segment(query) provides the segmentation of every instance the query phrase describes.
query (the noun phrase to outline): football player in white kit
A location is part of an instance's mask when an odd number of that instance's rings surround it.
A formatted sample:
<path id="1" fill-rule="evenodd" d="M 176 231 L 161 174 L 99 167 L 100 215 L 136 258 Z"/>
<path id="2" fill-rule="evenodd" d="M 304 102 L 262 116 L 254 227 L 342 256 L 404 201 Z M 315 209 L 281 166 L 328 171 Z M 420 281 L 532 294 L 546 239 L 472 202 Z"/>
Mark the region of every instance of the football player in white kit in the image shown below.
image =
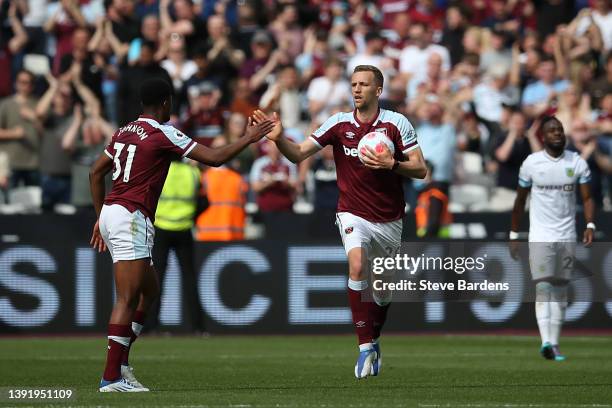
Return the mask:
<path id="1" fill-rule="evenodd" d="M 592 244 L 595 225 L 593 221 L 594 207 L 589 184 L 591 176 L 587 163 L 579 154 L 565 149 L 566 139 L 562 125 L 553 115 L 542 118 L 541 127 L 543 135 L 544 149 L 528 156 L 522 164 L 519 174 L 519 184 L 512 214 L 511 230 L 509 235 L 512 258 L 518 259 L 518 231 L 521 219 L 524 213 L 527 196 L 531 191 L 529 242 L 529 259 L 532 278 L 536 287 L 535 313 L 542 342 L 540 352 L 545 359 L 560 361 L 566 360 L 559 350 L 559 338 L 567 304 L 568 285 L 573 271 L 576 240 L 576 199 L 575 188 L 578 183 L 583 203 L 586 226 L 582 239 L 584 246 Z"/>

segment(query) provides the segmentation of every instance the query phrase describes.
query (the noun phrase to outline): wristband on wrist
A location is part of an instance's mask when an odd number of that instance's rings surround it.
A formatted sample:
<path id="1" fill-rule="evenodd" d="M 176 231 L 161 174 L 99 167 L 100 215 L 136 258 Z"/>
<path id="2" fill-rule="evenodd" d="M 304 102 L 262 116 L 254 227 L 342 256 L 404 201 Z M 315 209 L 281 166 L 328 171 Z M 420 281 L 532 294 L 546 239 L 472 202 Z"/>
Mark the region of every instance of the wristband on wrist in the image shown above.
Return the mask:
<path id="1" fill-rule="evenodd" d="M 512 231 L 510 231 L 509 234 L 509 239 L 512 240 L 516 240 L 520 237 L 519 236 L 518 232 Z"/>
<path id="2" fill-rule="evenodd" d="M 594 223 L 593 222 L 589 222 L 588 224 L 587 222 L 586 228 L 588 229 L 592 229 L 594 232 L 596 229 L 596 227 Z"/>

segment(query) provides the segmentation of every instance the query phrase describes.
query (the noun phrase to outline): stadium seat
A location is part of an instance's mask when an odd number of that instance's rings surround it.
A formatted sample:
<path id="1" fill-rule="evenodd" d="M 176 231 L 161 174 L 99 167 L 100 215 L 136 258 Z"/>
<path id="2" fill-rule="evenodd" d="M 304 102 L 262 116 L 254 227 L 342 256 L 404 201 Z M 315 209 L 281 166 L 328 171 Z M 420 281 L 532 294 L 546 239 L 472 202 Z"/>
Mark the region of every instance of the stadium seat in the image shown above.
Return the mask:
<path id="1" fill-rule="evenodd" d="M 26 187 L 20 187 L 10 190 L 8 195 L 9 199 L 9 203 L 4 210 L 5 211 L 21 213 L 34 213 L 39 212 L 42 201 L 42 191 L 40 187 L 34 186 L 28 186 Z"/>
<path id="2" fill-rule="evenodd" d="M 474 184 L 463 184 L 461 185 L 454 185 L 450 187 L 450 196 L 451 208 L 459 209 L 458 205 L 461 205 L 468 212 L 476 211 L 483 208 L 483 206 L 487 203 L 489 198 L 488 189 L 482 185 Z"/>

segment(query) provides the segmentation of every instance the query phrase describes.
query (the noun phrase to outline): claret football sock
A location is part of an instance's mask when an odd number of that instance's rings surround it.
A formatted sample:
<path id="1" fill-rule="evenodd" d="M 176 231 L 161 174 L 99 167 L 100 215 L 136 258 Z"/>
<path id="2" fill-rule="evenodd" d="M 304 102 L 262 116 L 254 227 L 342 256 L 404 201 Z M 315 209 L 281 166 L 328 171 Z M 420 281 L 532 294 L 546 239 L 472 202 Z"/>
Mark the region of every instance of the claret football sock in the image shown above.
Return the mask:
<path id="1" fill-rule="evenodd" d="M 104 370 L 103 379 L 107 381 L 112 381 L 121 377 L 120 369 L 123 352 L 129 346 L 131 331 L 130 325 L 125 325 L 109 324 L 108 329 L 108 348 L 106 365 Z"/>
<path id="2" fill-rule="evenodd" d="M 390 302 L 384 305 L 379 305 L 375 298 L 375 302 L 369 303 L 370 311 L 370 315 L 372 319 L 373 331 L 373 338 L 377 339 L 380 337 L 382 329 L 386 321 L 387 315 L 388 310 L 390 306 Z"/>
<path id="3" fill-rule="evenodd" d="M 121 365 L 125 366 L 129 365 L 129 353 L 132 345 L 136 340 L 142 331 L 144 325 L 145 315 L 144 311 L 137 310 L 134 314 L 132 321 L 131 328 L 130 340 L 129 344 L 125 349 L 122 355 L 122 360 Z"/>
<path id="4" fill-rule="evenodd" d="M 351 310 L 354 325 L 358 338 L 359 345 L 370 343 L 373 337 L 373 333 L 372 322 L 370 318 L 369 303 L 362 299 L 363 291 L 368 288 L 368 280 L 356 281 L 349 278 L 348 285 L 349 302 Z"/>

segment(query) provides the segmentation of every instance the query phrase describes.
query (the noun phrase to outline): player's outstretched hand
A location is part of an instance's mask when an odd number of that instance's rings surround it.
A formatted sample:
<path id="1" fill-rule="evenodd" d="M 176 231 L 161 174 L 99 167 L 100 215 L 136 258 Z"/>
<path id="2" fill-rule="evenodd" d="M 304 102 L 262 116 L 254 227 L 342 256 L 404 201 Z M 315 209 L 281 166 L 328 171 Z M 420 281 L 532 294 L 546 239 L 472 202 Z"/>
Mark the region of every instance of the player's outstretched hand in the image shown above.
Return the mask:
<path id="1" fill-rule="evenodd" d="M 94 249 L 95 249 L 100 253 L 105 251 L 106 249 L 106 245 L 101 235 L 99 228 L 99 220 L 97 220 L 94 226 L 90 243 Z"/>
<path id="2" fill-rule="evenodd" d="M 365 148 L 362 152 L 362 160 L 365 166 L 371 169 L 384 169 L 391 170 L 395 162 L 393 156 L 387 146 L 383 146 L 382 152 L 378 153 L 368 146 L 365 146 Z"/>
<path id="3" fill-rule="evenodd" d="M 583 243 L 585 247 L 590 247 L 593 241 L 594 236 L 594 232 L 593 229 L 589 228 L 586 228 L 583 235 Z"/>
<path id="4" fill-rule="evenodd" d="M 519 254 L 520 244 L 518 240 L 512 240 L 510 241 L 509 242 L 509 248 L 512 259 L 517 260 L 519 259 Z"/>
<path id="5" fill-rule="evenodd" d="M 283 129 L 282 124 L 279 117 L 275 111 L 271 117 L 266 116 L 264 112 L 260 110 L 256 110 L 253 114 L 253 118 L 256 124 L 267 120 L 272 120 L 274 123 L 274 127 L 271 132 L 266 135 L 268 139 L 273 141 L 277 141 L 281 138 L 283 133 Z"/>
<path id="6" fill-rule="evenodd" d="M 258 141 L 273 130 L 275 123 L 271 120 L 266 118 L 266 119 L 259 122 L 254 121 L 253 117 L 249 117 L 248 120 L 247 127 L 245 135 L 250 139 L 252 143 Z"/>

